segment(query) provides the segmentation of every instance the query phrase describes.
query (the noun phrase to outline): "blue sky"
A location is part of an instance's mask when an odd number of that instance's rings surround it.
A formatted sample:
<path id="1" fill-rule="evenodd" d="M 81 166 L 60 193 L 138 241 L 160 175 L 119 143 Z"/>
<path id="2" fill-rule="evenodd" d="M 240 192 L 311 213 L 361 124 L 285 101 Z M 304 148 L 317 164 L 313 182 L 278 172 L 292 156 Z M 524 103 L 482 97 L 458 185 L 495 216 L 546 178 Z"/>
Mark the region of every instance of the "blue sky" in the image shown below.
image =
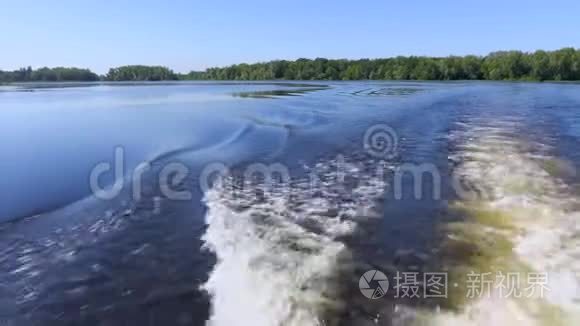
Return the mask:
<path id="1" fill-rule="evenodd" d="M 87 67 L 103 74 L 109 67 L 127 64 L 153 64 L 166 65 L 180 72 L 236 63 L 305 57 L 352 58 L 370 58 L 412 54 L 438 56 L 472 54 L 483 54 L 500 49 L 554 49 L 566 46 L 580 47 L 580 0 L 539 1 L 501 0 L 474 1 L 464 0 L 385 0 L 355 1 L 295 0 L 291 1 L 265 0 L 207 0 L 203 1 L 167 0 L 114 1 L 110 0 L 3 0 L 0 6 L 0 70 L 14 69 L 24 66 L 70 66 Z"/>

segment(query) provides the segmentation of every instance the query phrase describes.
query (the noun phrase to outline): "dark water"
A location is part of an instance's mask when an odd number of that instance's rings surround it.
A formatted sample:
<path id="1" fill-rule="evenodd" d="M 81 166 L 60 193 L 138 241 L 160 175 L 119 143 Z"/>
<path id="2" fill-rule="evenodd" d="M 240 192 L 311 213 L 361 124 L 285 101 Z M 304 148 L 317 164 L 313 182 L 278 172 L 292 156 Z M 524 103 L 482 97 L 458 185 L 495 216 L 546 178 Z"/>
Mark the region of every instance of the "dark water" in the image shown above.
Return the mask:
<path id="1" fill-rule="evenodd" d="M 511 154 L 548 157 L 566 163 L 567 170 L 552 177 L 569 188 L 548 198 L 565 196 L 573 214 L 578 178 L 574 172 L 580 163 L 580 84 L 365 82 L 313 83 L 301 84 L 241 83 L 200 83 L 77 85 L 4 87 L 0 89 L 0 134 L 3 158 L 0 162 L 0 324 L 21 325 L 203 325 L 210 317 L 211 296 L 199 288 L 213 275 L 207 287 L 219 299 L 229 287 L 231 299 L 213 305 L 214 325 L 226 324 L 228 311 L 244 326 L 255 320 L 258 325 L 276 324 L 303 325 L 317 310 L 280 317 L 261 272 L 268 271 L 282 297 L 303 285 L 293 277 L 304 269 L 313 270 L 325 283 L 322 263 L 336 251 L 323 249 L 345 246 L 357 261 L 376 266 L 399 260 L 401 251 L 428 252 L 437 238 L 435 232 L 450 202 L 459 200 L 449 181 L 459 160 L 480 160 L 467 155 L 466 146 L 477 146 L 483 152 L 496 150 L 477 141 L 501 137 L 499 147 L 507 151 L 493 159 L 497 167 L 507 166 Z M 284 220 L 266 221 L 256 229 L 286 237 L 289 243 L 311 235 L 320 259 L 308 266 L 306 250 L 292 250 L 287 258 L 298 262 L 284 272 L 255 266 L 255 262 L 287 256 L 279 241 L 261 235 L 253 248 L 251 236 L 237 234 L 254 228 L 257 224 L 221 225 L 225 216 L 244 219 L 240 212 L 252 211 L 254 215 L 276 214 L 277 205 L 266 206 L 244 196 L 231 199 L 222 192 L 205 200 L 200 181 L 209 164 L 227 166 L 233 174 L 242 175 L 252 163 L 280 164 L 287 168 L 293 180 L 306 180 L 313 169 L 323 177 L 336 177 L 336 171 L 345 175 L 348 191 L 331 188 L 296 195 L 299 200 L 284 202 L 281 207 L 291 216 L 346 216 L 338 225 L 345 228 L 352 219 L 364 231 L 338 235 L 322 229 L 331 227 L 325 222 L 291 222 L 310 231 L 295 233 Z M 413 199 L 412 180 L 403 177 L 403 199 L 396 198 L 392 173 L 403 164 L 432 164 L 441 176 L 441 199 L 432 198 L 433 180 L 425 179 L 425 197 Z M 99 163 L 114 164 L 116 150 L 123 151 L 122 191 L 109 201 L 93 197 L 90 185 L 90 174 Z M 365 133 L 377 125 L 393 129 L 393 155 L 376 156 L 365 147 Z M 170 183 L 173 190 L 192 194 L 183 201 L 168 198 L 158 181 L 161 171 L 171 162 L 186 168 L 186 178 Z M 257 295 L 265 300 L 262 316 L 256 317 L 242 304 L 231 306 L 231 300 L 254 302 Z M 150 164 L 136 198 L 132 176 L 137 166 L 145 161 Z M 369 222 L 358 222 L 345 203 L 355 210 L 368 207 L 376 216 Z M 111 171 L 99 179 L 102 185 L 112 185 L 115 178 Z M 573 245 L 568 266 L 578 267 Z M 374 170 L 383 165 L 386 175 L 378 179 Z M 237 257 L 235 252 L 256 254 L 246 260 Z M 351 317 L 319 316 L 320 320 L 345 319 Z M 262 276 L 261 285 L 244 284 Z M 204 233 L 211 250 L 202 249 Z M 216 268 L 216 255 L 226 263 Z M 219 242 L 230 236 L 236 244 Z M 487 179 L 493 187 L 502 179 Z M 300 301 L 302 293 L 287 295 Z M 335 300 L 351 302 L 337 293 Z M 576 217 L 567 220 L 577 228 Z M 555 210 L 562 202 L 552 203 Z"/>

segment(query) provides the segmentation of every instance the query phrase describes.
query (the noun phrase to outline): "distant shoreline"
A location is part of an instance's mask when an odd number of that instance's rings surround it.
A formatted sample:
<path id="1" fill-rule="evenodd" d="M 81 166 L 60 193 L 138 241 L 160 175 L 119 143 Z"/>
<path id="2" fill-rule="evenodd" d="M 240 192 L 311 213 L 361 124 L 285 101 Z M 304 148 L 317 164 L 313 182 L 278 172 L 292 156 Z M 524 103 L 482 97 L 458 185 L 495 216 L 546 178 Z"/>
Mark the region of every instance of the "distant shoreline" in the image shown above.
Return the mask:
<path id="1" fill-rule="evenodd" d="M 280 60 L 250 64 L 243 63 L 219 68 L 209 68 L 204 71 L 192 71 L 186 74 L 177 73 L 164 66 L 131 65 L 111 68 L 106 75 L 98 75 L 87 69 L 59 67 L 33 69 L 29 67 L 13 71 L 0 71 L 0 84 L 30 82 L 97 82 L 112 81 L 135 82 L 188 81 L 327 81 L 352 80 L 423 81 L 460 81 L 477 80 L 500 81 L 580 81 L 580 49 L 564 48 L 559 50 L 551 51 L 538 50 L 534 52 L 508 51 L 493 52 L 485 56 L 468 55 L 464 56 L 432 57 L 419 56 L 397 57 L 378 59 L 361 59 L 355 60 L 318 58 L 314 59 Z"/>
<path id="2" fill-rule="evenodd" d="M 334 83 L 381 82 L 386 83 L 390 82 L 395 83 L 467 83 L 509 83 L 532 84 L 554 84 L 575 85 L 580 84 L 580 80 L 567 81 L 545 80 L 541 81 L 535 80 L 283 80 L 278 80 L 174 80 L 152 81 L 36 81 L 18 82 L 0 83 L 0 87 L 16 87 L 21 86 L 25 88 L 52 88 L 55 86 L 66 88 L 68 86 L 72 87 L 95 86 L 162 86 L 185 85 L 274 85 L 292 87 L 312 87 L 329 86 L 328 83 Z"/>

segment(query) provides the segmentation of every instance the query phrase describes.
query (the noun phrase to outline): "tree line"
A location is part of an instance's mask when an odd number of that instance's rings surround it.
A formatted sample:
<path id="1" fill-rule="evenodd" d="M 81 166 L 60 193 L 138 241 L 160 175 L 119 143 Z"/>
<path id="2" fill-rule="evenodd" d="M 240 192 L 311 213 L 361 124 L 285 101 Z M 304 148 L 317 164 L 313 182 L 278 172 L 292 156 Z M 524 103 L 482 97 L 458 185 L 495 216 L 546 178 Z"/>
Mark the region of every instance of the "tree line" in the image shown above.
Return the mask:
<path id="1" fill-rule="evenodd" d="M 232 80 L 271 80 L 275 79 L 298 80 L 522 80 L 541 81 L 548 80 L 565 81 L 580 80 L 580 51 L 573 48 L 564 48 L 556 51 L 536 51 L 531 53 L 519 51 L 507 51 L 493 52 L 486 56 L 477 56 L 421 57 L 416 56 L 387 58 L 386 59 L 332 60 L 321 58 L 313 59 L 300 59 L 293 61 L 279 60 L 253 64 L 239 64 L 221 68 L 210 68 L 203 72 L 192 72 L 184 76 L 183 79 Z"/>
<path id="2" fill-rule="evenodd" d="M 204 71 L 195 71 L 185 74 L 176 73 L 167 67 L 159 66 L 130 65 L 110 69 L 106 75 L 99 76 L 87 69 L 71 68 L 42 68 L 34 70 L 29 67 L 9 72 L 0 71 L 0 82 L 55 81 L 151 81 L 174 80 L 275 80 L 279 79 L 290 80 L 519 80 L 542 81 L 546 80 L 565 81 L 580 81 L 580 49 L 564 48 L 556 51 L 547 51 L 539 50 L 534 52 L 508 51 L 493 52 L 485 56 L 453 56 L 445 57 L 403 56 L 381 59 L 363 59 L 357 60 L 317 58 L 313 60 L 301 58 L 293 61 L 281 60 L 251 64 L 239 64 L 218 68 L 210 68 Z"/>
<path id="3" fill-rule="evenodd" d="M 96 74 L 87 69 L 71 68 L 62 67 L 50 68 L 45 67 L 34 70 L 30 67 L 23 68 L 13 71 L 0 71 L 0 83 L 22 82 L 41 81 L 97 81 L 101 78 Z"/>
<path id="4" fill-rule="evenodd" d="M 109 81 L 153 81 L 174 80 L 178 80 L 178 74 L 174 73 L 171 69 L 161 66 L 130 65 L 115 68 L 111 68 L 103 79 Z"/>
<path id="5" fill-rule="evenodd" d="M 106 75 L 101 76 L 87 69 L 62 67 L 50 68 L 45 67 L 37 69 L 33 69 L 29 67 L 13 71 L 4 71 L 0 70 L 0 83 L 29 82 L 68 81 L 147 81 L 178 80 L 178 75 L 168 68 L 159 66 L 130 65 L 110 69 Z"/>

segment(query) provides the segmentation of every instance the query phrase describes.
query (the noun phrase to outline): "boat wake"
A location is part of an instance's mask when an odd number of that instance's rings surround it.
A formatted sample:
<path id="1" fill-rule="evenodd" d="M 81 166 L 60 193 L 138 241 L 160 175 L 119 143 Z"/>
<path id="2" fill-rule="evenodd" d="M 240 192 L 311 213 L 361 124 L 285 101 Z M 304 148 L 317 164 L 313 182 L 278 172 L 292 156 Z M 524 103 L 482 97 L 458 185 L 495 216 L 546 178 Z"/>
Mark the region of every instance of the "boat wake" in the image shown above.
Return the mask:
<path id="1" fill-rule="evenodd" d="M 208 325 L 336 325 L 347 311 L 346 286 L 352 278 L 354 263 L 351 251 L 342 239 L 354 235 L 363 221 L 378 216 L 374 202 L 383 195 L 385 183 L 372 178 L 354 166 L 347 165 L 350 180 L 341 180 L 335 160 L 314 167 L 316 183 L 312 178 L 284 185 L 278 190 L 265 195 L 256 186 L 235 187 L 232 182 L 224 182 L 207 192 L 205 199 L 208 209 L 206 219 L 208 227 L 203 239 L 206 247 L 217 255 L 217 263 L 203 288 L 212 296 L 212 312 Z"/>
<path id="2" fill-rule="evenodd" d="M 535 325 L 569 325 L 578 324 L 580 317 L 580 223 L 579 201 L 570 188 L 561 178 L 565 174 L 576 173 L 570 165 L 550 155 L 551 148 L 548 144 L 529 141 L 517 137 L 521 122 L 516 118 L 500 121 L 493 119 L 475 119 L 461 126 L 451 137 L 458 147 L 456 153 L 449 158 L 458 165 L 454 172 L 472 186 L 474 197 L 457 203 L 456 207 L 465 217 L 465 221 L 449 223 L 448 242 L 461 243 L 464 255 L 467 247 L 476 248 L 477 257 L 469 257 L 467 266 L 461 266 L 463 271 L 474 271 L 491 275 L 492 287 L 488 292 L 465 304 L 461 314 L 441 314 L 433 318 L 445 324 L 485 325 L 489 324 L 504 325 L 516 324 Z M 545 291 L 529 291 L 532 285 L 530 275 L 545 275 Z M 511 295 L 505 295 L 505 280 L 498 277 L 510 273 L 517 275 L 519 280 L 510 286 Z M 456 265 L 449 268 L 461 269 Z"/>
<path id="3" fill-rule="evenodd" d="M 373 266 L 388 268 L 390 262 L 364 262 L 358 245 L 365 241 L 376 217 L 382 216 L 381 201 L 387 189 L 387 181 L 370 171 L 375 162 L 365 161 L 364 167 L 346 164 L 346 181 L 337 168 L 342 162 L 333 159 L 319 164 L 313 170 L 318 178 L 285 184 L 273 191 L 266 192 L 259 186 L 238 183 L 233 176 L 213 188 L 205 195 L 207 231 L 203 237 L 206 247 L 216 255 L 217 262 L 203 288 L 211 295 L 212 309 L 208 325 L 252 324 L 257 325 L 486 325 L 490 324 L 561 325 L 576 325 L 580 319 L 580 202 L 561 176 L 576 172 L 563 161 L 554 157 L 550 146 L 517 137 L 522 122 L 516 118 L 502 120 L 476 118 L 460 124 L 449 135 L 452 153 L 449 159 L 455 164 L 454 175 L 470 185 L 473 196 L 449 203 L 449 219 L 443 219 L 437 229 L 442 234 L 426 260 L 425 270 L 449 272 L 449 296 L 441 301 L 412 300 L 400 301 L 387 295 L 384 300 L 364 301 L 356 286 L 362 271 Z M 471 298 L 465 280 L 469 273 L 491 275 L 493 283 L 487 293 Z M 513 291 L 526 294 L 507 296 L 499 291 L 500 274 L 517 273 L 520 277 Z M 528 296 L 526 290 L 531 286 L 529 274 L 547 274 L 545 290 Z M 389 276 L 395 271 L 385 270 Z"/>

